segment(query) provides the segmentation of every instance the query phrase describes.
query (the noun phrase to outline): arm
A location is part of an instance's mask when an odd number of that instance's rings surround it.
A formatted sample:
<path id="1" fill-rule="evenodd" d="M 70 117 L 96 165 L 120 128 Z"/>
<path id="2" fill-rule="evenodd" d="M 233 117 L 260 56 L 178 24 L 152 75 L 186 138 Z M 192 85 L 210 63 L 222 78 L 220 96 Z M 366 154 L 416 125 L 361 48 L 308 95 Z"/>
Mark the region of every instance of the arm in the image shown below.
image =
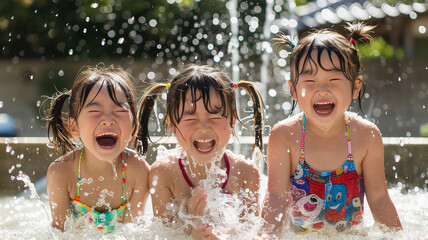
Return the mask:
<path id="1" fill-rule="evenodd" d="M 387 189 L 384 168 L 384 147 L 382 141 L 381 135 L 377 127 L 373 127 L 370 134 L 367 134 L 368 142 L 368 147 L 366 155 L 363 160 L 362 167 L 364 178 L 364 183 L 367 199 L 375 221 L 383 224 L 390 228 L 397 229 L 402 229 L 401 223 L 394 205 L 389 196 Z"/>
<path id="2" fill-rule="evenodd" d="M 273 234 L 278 232 L 282 226 L 285 219 L 288 197 L 289 197 L 288 193 L 290 184 L 290 175 L 291 161 L 290 154 L 285 141 L 283 132 L 287 130 L 282 126 L 275 125 L 270 134 L 267 150 L 268 183 L 267 191 L 264 200 L 262 212 L 262 216 L 266 223 L 263 230 L 268 234 Z"/>
<path id="3" fill-rule="evenodd" d="M 134 217 L 139 217 L 144 215 L 145 207 L 149 192 L 149 186 L 148 182 L 149 172 L 149 167 L 145 160 L 135 157 L 130 163 L 127 169 L 129 169 L 128 171 L 129 179 L 132 179 L 132 191 L 129 198 L 130 210 L 125 210 L 123 222 L 125 223 L 132 222 Z"/>
<path id="4" fill-rule="evenodd" d="M 253 214 L 253 213 L 258 216 L 260 211 L 259 206 L 259 195 L 260 181 L 260 177 L 259 170 L 253 165 L 248 165 L 247 170 L 243 170 L 246 174 L 242 175 L 245 177 L 244 184 L 242 189 L 244 190 L 249 189 L 248 194 L 245 190 L 245 194 L 243 194 L 243 197 L 242 202 L 247 206 L 245 207 L 246 211 L 242 214 Z"/>
<path id="5" fill-rule="evenodd" d="M 154 193 L 151 193 L 153 212 L 154 216 L 162 218 L 164 221 L 164 223 L 171 222 L 173 221 L 173 217 L 172 213 L 167 210 L 167 204 L 173 202 L 173 195 L 168 182 L 169 177 L 167 166 L 161 163 L 155 162 L 151 167 L 149 175 L 149 187 L 154 190 Z"/>
<path id="6" fill-rule="evenodd" d="M 64 224 L 66 220 L 67 212 L 69 208 L 70 204 L 69 193 L 69 188 L 64 176 L 68 175 L 65 173 L 67 172 L 65 168 L 64 163 L 60 162 L 53 162 L 48 168 L 46 181 L 47 185 L 47 191 L 49 195 L 49 200 L 51 212 L 52 220 L 52 227 L 60 229 L 62 231 L 64 231 Z"/>

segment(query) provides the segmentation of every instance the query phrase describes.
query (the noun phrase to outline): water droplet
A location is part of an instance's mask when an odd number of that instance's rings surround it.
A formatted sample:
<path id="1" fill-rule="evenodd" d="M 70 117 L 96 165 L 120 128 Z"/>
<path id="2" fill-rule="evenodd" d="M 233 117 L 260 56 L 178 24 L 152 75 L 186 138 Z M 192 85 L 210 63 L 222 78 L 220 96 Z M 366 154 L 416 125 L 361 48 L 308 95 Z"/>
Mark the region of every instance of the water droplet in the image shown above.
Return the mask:
<path id="1" fill-rule="evenodd" d="M 10 145 L 7 145 L 6 147 L 6 151 L 7 153 L 11 152 L 12 148 Z"/>
<path id="2" fill-rule="evenodd" d="M 17 137 L 13 138 L 14 145 L 15 143 L 16 145 L 19 141 Z"/>
<path id="3" fill-rule="evenodd" d="M 156 190 L 153 188 L 150 189 L 150 194 L 154 194 Z"/>
<path id="4" fill-rule="evenodd" d="M 0 101 L 0 108 L 2 108 L 4 104 L 3 105 L 3 101 Z"/>
<path id="5" fill-rule="evenodd" d="M 395 162 L 399 162 L 401 160 L 401 156 L 400 155 L 396 155 L 394 156 Z"/>
<path id="6" fill-rule="evenodd" d="M 305 97 L 306 91 L 305 89 L 302 89 L 301 96 L 304 97 Z"/>
<path id="7" fill-rule="evenodd" d="M 22 165 L 18 163 L 19 164 L 16 164 L 17 169 L 18 168 L 21 168 Z"/>
<path id="8" fill-rule="evenodd" d="M 37 107 L 40 107 L 41 103 L 41 101 L 37 101 L 36 104 Z"/>
<path id="9" fill-rule="evenodd" d="M 103 175 L 102 177 L 101 175 L 98 179 L 99 181 L 103 181 L 104 179 Z"/>
<path id="10" fill-rule="evenodd" d="M 402 138 L 400 138 L 399 143 L 399 144 L 402 148 L 404 145 L 404 139 Z"/>
<path id="11" fill-rule="evenodd" d="M 68 55 L 73 55 L 73 49 L 70 49 L 68 53 L 70 54 Z"/>

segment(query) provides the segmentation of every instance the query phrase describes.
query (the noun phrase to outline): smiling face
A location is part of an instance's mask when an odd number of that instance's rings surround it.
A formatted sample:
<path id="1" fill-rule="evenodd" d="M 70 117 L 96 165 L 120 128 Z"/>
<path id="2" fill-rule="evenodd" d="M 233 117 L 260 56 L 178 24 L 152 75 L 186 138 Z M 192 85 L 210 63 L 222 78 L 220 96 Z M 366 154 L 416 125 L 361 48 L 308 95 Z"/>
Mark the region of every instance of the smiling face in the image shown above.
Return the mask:
<path id="1" fill-rule="evenodd" d="M 196 92 L 196 97 L 197 101 L 193 103 L 190 91 L 187 92 L 185 101 L 184 110 L 181 120 L 174 127 L 168 119 L 168 123 L 171 130 L 175 135 L 180 145 L 189 157 L 203 164 L 209 163 L 214 157 L 221 153 L 228 143 L 232 131 L 230 125 L 230 120 L 231 116 L 223 116 L 223 112 L 221 99 L 218 93 L 211 87 L 209 102 L 207 106 L 209 109 L 207 110 L 202 98 L 199 98 L 200 92 Z"/>
<path id="2" fill-rule="evenodd" d="M 121 153 L 131 140 L 133 133 L 133 117 L 125 94 L 120 87 L 115 87 L 115 96 L 120 106 L 114 102 L 104 81 L 98 81 L 91 90 L 77 118 L 77 122 L 72 120 L 71 133 L 75 138 L 80 138 L 85 148 L 85 153 L 99 160 L 106 161 L 110 161 L 114 159 Z"/>
<path id="3" fill-rule="evenodd" d="M 300 107 L 306 115 L 308 119 L 316 119 L 317 122 L 323 125 L 328 125 L 342 117 L 349 106 L 353 98 L 357 98 L 361 85 L 361 81 L 356 80 L 353 90 L 351 81 L 347 79 L 340 69 L 340 61 L 336 54 L 332 53 L 330 57 L 326 51 L 322 51 L 318 64 L 316 60 L 318 56 L 318 50 L 313 50 L 310 57 L 316 61 L 307 61 L 305 65 L 303 60 L 300 61 L 299 66 L 302 70 L 297 83 L 292 91 L 293 100 L 298 101 Z"/>

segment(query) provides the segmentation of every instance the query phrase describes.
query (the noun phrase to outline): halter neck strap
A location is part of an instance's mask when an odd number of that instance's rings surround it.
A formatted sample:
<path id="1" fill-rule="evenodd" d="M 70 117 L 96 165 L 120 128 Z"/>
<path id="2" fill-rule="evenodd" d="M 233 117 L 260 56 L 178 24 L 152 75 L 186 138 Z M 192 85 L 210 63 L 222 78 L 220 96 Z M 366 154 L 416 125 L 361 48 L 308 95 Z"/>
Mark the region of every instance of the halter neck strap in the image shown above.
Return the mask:
<path id="1" fill-rule="evenodd" d="M 178 162 L 179 166 L 182 173 L 183 177 L 188 185 L 189 185 L 189 187 L 193 188 L 195 187 L 193 183 L 191 181 L 186 172 L 182 163 L 182 159 L 180 158 L 179 157 Z M 223 183 L 221 188 L 224 190 L 227 184 L 229 179 L 230 169 L 230 162 L 228 157 L 226 153 L 224 155 L 225 160 L 226 170 L 227 177 L 224 183 Z"/>
<path id="2" fill-rule="evenodd" d="M 77 194 L 75 200 L 80 201 L 80 195 L 81 177 L 81 163 L 82 157 L 84 150 L 84 148 L 83 147 L 79 157 L 78 168 L 78 175 L 77 190 Z M 122 167 L 122 204 L 126 203 L 125 192 L 125 181 L 126 183 L 125 177 L 125 173 L 126 165 L 123 159 L 123 152 L 121 153 Z"/>
<path id="3" fill-rule="evenodd" d="M 300 159 L 304 159 L 304 150 L 305 144 L 306 126 L 306 117 L 307 116 L 303 115 L 302 126 L 302 137 L 300 155 Z M 352 155 L 351 142 L 350 137 L 349 122 L 347 117 L 345 114 L 346 131 L 347 141 L 348 155 Z"/>

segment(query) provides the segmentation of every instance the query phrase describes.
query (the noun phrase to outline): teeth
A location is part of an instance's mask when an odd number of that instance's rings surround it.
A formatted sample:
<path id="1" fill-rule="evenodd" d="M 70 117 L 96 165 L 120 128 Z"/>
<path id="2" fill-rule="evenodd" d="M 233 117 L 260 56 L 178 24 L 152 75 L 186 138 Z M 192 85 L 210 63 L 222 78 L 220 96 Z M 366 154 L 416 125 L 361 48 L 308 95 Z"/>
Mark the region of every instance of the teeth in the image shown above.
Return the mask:
<path id="1" fill-rule="evenodd" d="M 113 132 L 109 133 L 102 133 L 98 135 L 97 136 L 97 137 L 110 136 L 117 137 L 117 134 Z"/>
<path id="2" fill-rule="evenodd" d="M 202 140 L 195 140 L 196 142 L 205 143 L 213 141 L 213 139 L 206 139 Z"/>
<path id="3" fill-rule="evenodd" d="M 207 149 L 203 149 L 197 148 L 197 149 L 202 152 L 208 152 L 214 147 L 211 147 Z"/>
<path id="4" fill-rule="evenodd" d="M 331 102 L 326 102 L 322 103 L 315 103 L 315 105 L 323 105 L 334 104 Z"/>

